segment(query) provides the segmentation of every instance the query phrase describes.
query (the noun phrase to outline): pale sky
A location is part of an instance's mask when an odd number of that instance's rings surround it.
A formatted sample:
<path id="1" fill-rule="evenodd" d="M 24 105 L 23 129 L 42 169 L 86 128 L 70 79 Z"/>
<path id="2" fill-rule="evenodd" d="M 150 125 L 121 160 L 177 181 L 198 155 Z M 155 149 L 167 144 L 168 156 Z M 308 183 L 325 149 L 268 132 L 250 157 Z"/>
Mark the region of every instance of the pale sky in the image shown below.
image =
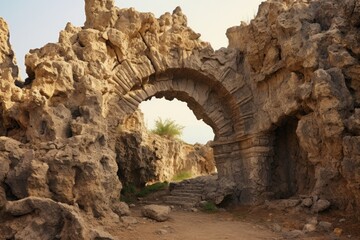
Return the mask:
<path id="1" fill-rule="evenodd" d="M 4 18 L 9 25 L 11 37 L 10 40 L 16 55 L 20 70 L 23 78 L 25 78 L 24 56 L 30 49 L 39 48 L 50 42 L 57 42 L 59 33 L 65 26 L 67 22 L 71 22 L 74 26 L 82 26 L 85 21 L 84 6 L 84 0 L 1 0 L 0 5 L 0 16 Z M 137 10 L 143 12 L 153 12 L 157 17 L 166 12 L 172 12 L 177 6 L 181 7 L 188 20 L 188 25 L 196 32 L 202 33 L 201 40 L 210 42 L 214 49 L 218 49 L 222 47 L 227 47 L 228 41 L 225 34 L 227 28 L 239 25 L 241 21 L 249 22 L 256 14 L 259 5 L 263 0 L 143 0 L 115 0 L 117 6 L 121 8 L 126 8 L 133 7 Z M 140 107 L 144 113 L 146 125 L 152 129 L 155 120 L 159 117 L 164 119 L 169 118 L 174 120 L 185 127 L 182 139 L 187 142 L 192 143 L 198 142 L 203 143 L 213 139 L 214 135 L 210 127 L 205 124 L 201 121 L 197 121 L 193 113 L 187 108 L 186 103 L 178 101 L 154 100 L 143 102 Z"/>

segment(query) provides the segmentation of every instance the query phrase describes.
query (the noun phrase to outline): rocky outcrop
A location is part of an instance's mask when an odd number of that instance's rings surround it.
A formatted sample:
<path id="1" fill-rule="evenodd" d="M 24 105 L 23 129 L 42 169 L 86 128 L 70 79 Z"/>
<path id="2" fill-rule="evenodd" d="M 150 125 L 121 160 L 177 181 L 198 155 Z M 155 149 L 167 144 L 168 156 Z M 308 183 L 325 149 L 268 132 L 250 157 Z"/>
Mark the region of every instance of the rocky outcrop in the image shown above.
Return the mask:
<path id="1" fill-rule="evenodd" d="M 8 218 L 5 224 L 1 224 L 1 236 L 5 239 L 13 238 L 18 239 L 81 239 L 91 238 L 92 230 L 95 234 L 95 231 L 88 228 L 86 223 L 78 211 L 78 209 L 68 205 L 52 201 L 52 200 L 43 198 L 29 197 L 21 200 L 8 203 L 3 213 Z M 39 221 L 34 221 L 35 218 Z"/>
<path id="2" fill-rule="evenodd" d="M 4 20 L 0 20 L 0 158 L 0 206 L 2 211 L 12 204 L 30 205 L 42 212 L 40 205 L 25 199 L 34 198 L 55 206 L 54 215 L 66 212 L 62 206 L 71 206 L 69 211 L 92 216 L 88 219 L 106 216 L 119 217 L 113 213 L 121 187 L 117 174 L 119 159 L 127 164 L 132 157 L 128 146 L 139 147 L 141 137 L 119 142 L 119 129 L 138 107 L 139 103 L 153 97 L 177 98 L 186 102 L 195 115 L 213 128 L 215 138 L 212 144 L 219 180 L 214 186 L 220 193 L 223 185 L 230 187 L 233 200 L 243 203 L 257 203 L 269 198 L 284 198 L 298 194 L 327 200 L 332 206 L 357 212 L 360 206 L 359 125 L 360 92 L 359 85 L 359 44 L 360 6 L 358 1 L 314 0 L 292 1 L 270 0 L 261 4 L 256 18 L 249 23 L 228 29 L 229 47 L 214 51 L 209 44 L 200 40 L 200 35 L 187 26 L 187 20 L 180 8 L 156 18 L 150 13 L 140 13 L 132 9 L 118 9 L 112 0 L 86 0 L 86 21 L 84 27 L 76 27 L 69 23 L 60 34 L 59 41 L 31 51 L 26 57 L 27 81 L 20 85 L 14 55 L 9 44 L 9 34 Z M 77 232 L 66 224 L 44 237 L 46 225 L 31 226 L 36 237 L 52 239 L 54 234 L 60 235 L 62 227 L 69 227 L 69 232 Z M 15 238 L 17 224 L 24 221 L 15 214 L 9 224 L 9 238 Z M 101 230 L 93 236 L 79 235 L 78 239 L 100 238 Z M 139 174 L 140 181 L 151 179 L 146 172 Z M 39 214 L 40 222 L 48 219 L 43 214 Z M 33 212 L 24 211 L 25 216 L 32 217 Z M 145 166 L 125 167 L 139 170 Z M 59 216 L 54 221 L 65 223 Z M 9 220 L 1 215 L 1 221 Z M 146 165 L 150 163 L 138 161 Z"/>
<path id="3" fill-rule="evenodd" d="M 10 40 L 10 36 L 7 23 L 0 17 L 0 93 L 1 91 L 0 100 L 0 135 L 11 135 L 11 130 L 17 125 L 16 122 L 12 121 L 8 117 L 9 113 L 8 112 L 14 104 L 12 99 L 16 99 L 20 94 L 21 96 L 21 91 L 15 87 L 15 81 L 18 80 L 18 68 L 16 65 L 15 56 L 13 51 L 11 48 L 9 40 Z"/>
<path id="4" fill-rule="evenodd" d="M 116 139 L 116 145 L 117 161 L 119 168 L 118 175 L 122 183 L 125 185 L 131 184 L 139 187 L 144 186 L 146 183 L 170 181 L 178 174 L 187 174 L 193 177 L 203 175 L 207 175 L 215 172 L 216 169 L 211 146 L 198 144 L 192 145 L 184 142 L 178 139 L 171 139 L 154 134 L 148 131 L 144 125 L 143 114 L 139 111 L 137 111 L 125 119 L 123 124 L 118 127 L 118 135 Z"/>
<path id="5" fill-rule="evenodd" d="M 230 28 L 227 33 L 229 40 L 229 47 L 239 49 L 244 55 L 244 61 L 249 75 L 255 82 L 258 105 L 262 107 L 257 114 L 257 127 L 268 132 L 275 128 L 275 153 L 272 164 L 272 191 L 278 196 L 284 197 L 306 192 L 332 199 L 333 204 L 352 207 L 359 198 L 359 191 L 355 186 L 359 179 L 353 174 L 348 174 L 349 166 L 353 171 L 358 172 L 356 149 L 351 147 L 357 140 L 357 113 L 359 105 L 356 69 L 359 69 L 359 44 L 358 40 L 359 5 L 357 1 L 268 1 L 261 4 L 257 17 L 248 24 L 243 23 L 242 26 Z"/>

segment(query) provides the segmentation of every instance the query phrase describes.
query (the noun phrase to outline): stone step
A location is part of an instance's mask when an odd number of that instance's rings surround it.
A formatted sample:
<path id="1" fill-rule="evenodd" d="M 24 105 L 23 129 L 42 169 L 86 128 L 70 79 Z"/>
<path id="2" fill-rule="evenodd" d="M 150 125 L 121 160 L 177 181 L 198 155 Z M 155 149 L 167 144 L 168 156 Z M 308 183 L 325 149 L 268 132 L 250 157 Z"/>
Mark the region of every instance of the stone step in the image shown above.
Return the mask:
<path id="1" fill-rule="evenodd" d="M 201 197 L 187 196 L 176 196 L 168 195 L 170 196 L 166 196 L 164 199 L 165 202 L 169 202 L 176 201 L 187 203 L 191 203 L 195 202 L 196 203 L 200 201 L 201 199 Z"/>
<path id="2" fill-rule="evenodd" d="M 159 205 L 157 204 L 161 204 L 164 202 L 161 200 L 141 200 L 140 203 L 143 204 L 148 205 L 152 204 Z"/>
<path id="3" fill-rule="evenodd" d="M 197 202 L 187 202 L 177 201 L 173 200 L 175 201 L 166 201 L 166 204 L 171 205 L 181 206 L 187 208 L 191 208 L 196 206 Z"/>
<path id="4" fill-rule="evenodd" d="M 202 187 L 206 185 L 203 183 L 192 183 L 190 182 L 191 183 L 187 182 L 183 183 L 185 182 L 181 182 L 175 185 L 178 186 L 193 186 Z"/>
<path id="5" fill-rule="evenodd" d="M 203 193 L 195 192 L 190 192 L 182 190 L 175 190 L 171 192 L 170 191 L 170 195 L 175 196 L 190 196 L 197 197 L 201 198 L 202 194 Z"/>
<path id="6" fill-rule="evenodd" d="M 188 185 L 186 186 L 177 186 L 172 189 L 182 189 L 197 190 L 203 190 L 204 188 L 205 187 L 201 187 Z"/>
<path id="7" fill-rule="evenodd" d="M 164 197 L 163 199 L 165 203 L 173 205 L 177 205 L 185 207 L 193 207 L 197 205 L 202 199 L 202 197 L 205 185 L 204 182 L 202 182 L 191 180 L 184 180 L 184 181 L 176 183 L 170 183 L 170 189 L 169 195 Z"/>
<path id="8" fill-rule="evenodd" d="M 203 191 L 202 190 L 186 189 L 175 189 L 170 192 L 171 193 L 181 192 L 186 193 L 192 194 L 190 193 L 198 194 L 202 194 Z"/>

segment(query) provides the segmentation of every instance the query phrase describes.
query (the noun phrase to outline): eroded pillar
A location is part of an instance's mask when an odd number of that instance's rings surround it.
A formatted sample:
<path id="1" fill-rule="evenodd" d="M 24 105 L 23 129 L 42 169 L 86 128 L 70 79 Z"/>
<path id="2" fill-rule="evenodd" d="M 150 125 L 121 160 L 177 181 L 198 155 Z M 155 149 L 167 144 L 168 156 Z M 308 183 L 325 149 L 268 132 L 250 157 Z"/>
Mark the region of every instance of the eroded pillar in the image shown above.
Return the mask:
<path id="1" fill-rule="evenodd" d="M 235 198 L 241 203 L 246 204 L 255 204 L 261 202 L 267 198 L 268 194 L 267 194 L 270 184 L 270 167 L 273 155 L 273 141 L 271 135 L 262 133 L 241 138 L 233 141 L 221 142 L 215 142 L 213 145 L 215 159 L 218 171 L 219 179 L 226 178 L 232 181 L 237 185 L 234 191 Z"/>

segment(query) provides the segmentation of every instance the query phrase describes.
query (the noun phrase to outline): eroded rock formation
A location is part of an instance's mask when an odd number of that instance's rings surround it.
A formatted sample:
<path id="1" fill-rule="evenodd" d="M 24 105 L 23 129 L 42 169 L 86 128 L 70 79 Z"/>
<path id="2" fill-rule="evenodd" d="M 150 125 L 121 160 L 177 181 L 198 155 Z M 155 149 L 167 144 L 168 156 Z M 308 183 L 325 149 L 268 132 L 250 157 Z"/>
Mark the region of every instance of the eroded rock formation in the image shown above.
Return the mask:
<path id="1" fill-rule="evenodd" d="M 22 223 L 26 231 L 33 231 L 36 237 L 46 233 L 51 240 L 65 232 L 75 232 L 73 222 L 82 222 L 67 214 L 89 214 L 96 218 L 111 216 L 121 188 L 118 173 L 116 146 L 117 131 L 127 117 L 138 108 L 139 103 L 152 97 L 176 98 L 186 102 L 197 118 L 202 119 L 213 128 L 215 135 L 213 149 L 220 180 L 233 187 L 233 199 L 243 203 L 255 203 L 271 197 L 287 197 L 295 195 L 319 196 L 338 208 L 359 211 L 360 201 L 360 170 L 359 129 L 360 83 L 359 46 L 360 5 L 358 1 L 314 0 L 292 1 L 270 0 L 261 4 L 256 18 L 249 23 L 228 29 L 229 47 L 215 51 L 187 26 L 187 19 L 179 8 L 156 19 L 152 13 L 140 13 L 132 9 L 118 9 L 112 0 L 86 0 L 86 22 L 83 28 L 68 24 L 60 34 L 59 43 L 50 43 L 39 49 L 31 50 L 26 57 L 27 82 L 20 88 L 15 85 L 18 72 L 8 38 L 8 30 L 4 21 L 0 19 L 0 142 L 1 172 L 0 199 L 1 214 L 8 214 L 2 228 L 10 238 L 17 234 L 18 221 Z M 41 219 L 48 219 L 41 212 L 50 205 L 54 221 L 65 223 L 51 232 L 44 221 L 41 227 L 20 219 L 33 217 L 31 209 L 36 209 Z M 88 239 L 103 233 L 85 231 L 75 239 Z"/>
<path id="2" fill-rule="evenodd" d="M 277 194 L 290 196 L 296 193 L 306 193 L 319 194 L 330 199 L 339 206 L 352 208 L 359 199 L 358 179 L 355 175 L 359 172 L 357 151 L 353 144 L 358 141 L 357 124 L 359 101 L 358 75 L 359 65 L 359 1 L 269 1 L 261 4 L 257 17 L 249 24 L 231 28 L 227 32 L 229 39 L 229 47 L 238 48 L 245 56 L 245 60 L 249 75 L 256 84 L 257 105 L 263 106 L 257 113 L 257 127 L 275 134 L 275 153 L 272 164 L 272 183 L 277 183 L 268 186 Z"/>
<path id="3" fill-rule="evenodd" d="M 170 181 L 177 175 L 186 173 L 193 177 L 197 176 L 206 175 L 216 172 L 215 161 L 214 161 L 212 148 L 208 145 L 195 144 L 195 145 L 188 144 L 180 140 L 163 137 L 152 133 L 147 130 L 144 124 L 143 114 L 138 110 L 131 115 L 125 118 L 124 122 L 118 129 L 118 134 L 115 147 L 117 156 L 118 169 L 118 175 L 123 185 L 132 184 L 139 187 L 144 186 L 146 183 Z"/>

